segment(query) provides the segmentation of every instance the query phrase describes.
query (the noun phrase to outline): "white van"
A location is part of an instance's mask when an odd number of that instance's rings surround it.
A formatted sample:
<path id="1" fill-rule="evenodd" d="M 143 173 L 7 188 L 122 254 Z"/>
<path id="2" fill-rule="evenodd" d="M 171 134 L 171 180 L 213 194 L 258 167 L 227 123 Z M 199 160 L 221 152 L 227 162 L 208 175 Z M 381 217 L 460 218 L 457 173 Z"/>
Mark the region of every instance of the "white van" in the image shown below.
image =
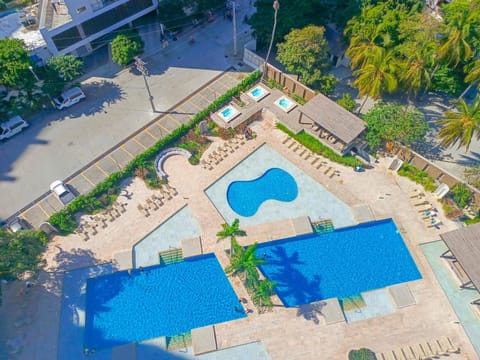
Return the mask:
<path id="1" fill-rule="evenodd" d="M 55 105 L 56 103 L 56 108 L 60 110 L 71 106 L 86 98 L 86 97 L 82 90 L 78 87 L 74 87 L 62 93 L 59 97 L 54 99 Z"/>
<path id="2" fill-rule="evenodd" d="M 23 130 L 25 128 L 29 126 L 29 125 L 23 118 L 19 116 L 15 116 L 6 122 L 0 124 L 0 140 L 8 139 L 9 138 L 17 134 Z"/>

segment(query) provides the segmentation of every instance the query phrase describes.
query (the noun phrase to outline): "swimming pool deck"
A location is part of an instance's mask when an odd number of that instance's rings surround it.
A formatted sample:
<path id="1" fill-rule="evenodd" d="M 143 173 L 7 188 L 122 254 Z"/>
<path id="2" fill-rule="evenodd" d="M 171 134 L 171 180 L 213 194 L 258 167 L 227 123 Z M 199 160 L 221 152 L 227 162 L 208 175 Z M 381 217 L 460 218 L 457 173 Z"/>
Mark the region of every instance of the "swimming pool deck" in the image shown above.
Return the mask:
<path id="1" fill-rule="evenodd" d="M 405 344 L 417 343 L 448 335 L 461 347 L 464 358 L 479 359 L 419 246 L 419 245 L 437 239 L 440 232 L 452 230 L 458 226 L 440 215 L 443 224 L 439 231 L 426 228 L 416 210 L 409 202 L 408 195 L 417 185 L 387 170 L 391 158 L 380 159 L 375 169 L 360 173 L 327 161 L 328 165 L 340 171 L 340 176 L 329 177 L 282 143 L 285 135 L 266 120 L 251 125 L 258 136 L 255 140 L 248 141 L 212 170 L 192 166 L 182 156 L 171 156 L 164 164 L 171 185 L 180 193 L 147 219 L 137 209 L 137 205 L 144 202 L 155 192 L 149 189 L 137 178 L 126 184 L 126 191 L 132 196 L 127 199 L 127 211 L 114 223 L 87 242 L 77 235 L 55 238 L 49 243 L 45 256 L 46 266 L 40 273 L 37 284 L 30 293 L 19 296 L 22 283 L 12 283 L 4 286 L 3 305 L 0 309 L 2 318 L 0 332 L 7 339 L 21 339 L 23 345 L 20 353 L 11 356 L 12 359 L 41 359 L 50 358 L 59 351 L 58 334 L 63 271 L 113 260 L 113 254 L 130 248 L 187 204 L 199 228 L 204 253 L 215 252 L 223 267 L 229 263 L 224 250 L 228 247 L 228 241 L 217 241 L 215 235 L 224 221 L 203 191 L 257 148 L 265 143 L 349 206 L 368 205 L 375 218 L 393 217 L 424 279 L 409 283 L 409 288 L 417 304 L 396 310 L 391 314 L 350 323 L 338 322 L 327 325 L 320 314 L 317 321 L 308 320 L 295 308 L 283 308 L 276 298 L 273 311 L 263 314 L 251 313 L 247 318 L 214 326 L 219 350 L 260 340 L 272 359 L 318 359 L 320 355 L 322 359 L 344 359 L 351 349 L 367 347 L 376 352 L 387 351 Z M 295 235 L 295 227 L 290 220 L 245 227 L 248 236 L 237 238 L 242 245 Z M 238 278 L 230 278 L 231 282 L 238 296 L 246 298 L 251 302 L 245 289 Z M 15 317 L 27 315 L 32 318 L 32 323 L 14 327 Z M 215 143 L 206 151 L 206 157 L 223 141 L 214 138 Z M 428 199 L 440 209 L 440 204 L 428 193 Z"/>

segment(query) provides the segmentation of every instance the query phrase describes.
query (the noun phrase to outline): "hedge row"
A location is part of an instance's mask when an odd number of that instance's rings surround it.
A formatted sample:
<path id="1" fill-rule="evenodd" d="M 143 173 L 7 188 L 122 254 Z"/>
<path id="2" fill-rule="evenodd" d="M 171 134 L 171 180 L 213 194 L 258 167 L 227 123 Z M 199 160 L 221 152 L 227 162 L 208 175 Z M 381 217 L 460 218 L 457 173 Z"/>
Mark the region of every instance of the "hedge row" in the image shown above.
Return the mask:
<path id="1" fill-rule="evenodd" d="M 299 134 L 295 134 L 282 124 L 277 123 L 277 128 L 281 130 L 313 152 L 320 155 L 325 157 L 334 162 L 347 166 L 354 167 L 358 165 L 362 165 L 363 163 L 361 160 L 351 155 L 342 156 L 338 154 L 334 151 L 309 134 L 305 132 L 300 132 Z"/>
<path id="2" fill-rule="evenodd" d="M 144 152 L 135 157 L 123 170 L 112 174 L 105 179 L 87 194 L 79 196 L 75 199 L 62 210 L 54 214 L 49 218 L 49 222 L 53 225 L 57 227 L 62 235 L 66 235 L 72 233 L 78 226 L 74 216 L 77 213 L 91 214 L 96 212 L 105 208 L 114 202 L 120 191 L 120 182 L 126 178 L 133 176 L 137 167 L 140 167 L 148 161 L 152 161 L 160 151 L 171 146 L 177 142 L 191 130 L 195 128 L 201 121 L 230 101 L 232 97 L 238 97 L 242 91 L 246 90 L 253 86 L 261 76 L 260 72 L 256 71 L 245 78 L 235 87 L 229 90 L 219 97 L 206 108 L 195 115 L 187 125 L 182 125 L 156 143 Z"/>

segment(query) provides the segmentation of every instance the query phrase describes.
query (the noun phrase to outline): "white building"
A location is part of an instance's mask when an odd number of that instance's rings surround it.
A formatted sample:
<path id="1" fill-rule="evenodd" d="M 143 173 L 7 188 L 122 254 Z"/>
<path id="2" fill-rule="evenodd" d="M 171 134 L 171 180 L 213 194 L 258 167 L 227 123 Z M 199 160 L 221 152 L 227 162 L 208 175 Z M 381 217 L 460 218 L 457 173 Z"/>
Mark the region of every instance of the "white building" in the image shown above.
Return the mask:
<path id="1" fill-rule="evenodd" d="M 128 24 L 146 14 L 157 9 L 158 0 L 40 0 L 39 23 L 40 31 L 49 49 L 53 55 L 58 55 L 70 53 L 79 56 L 84 56 L 105 43 L 107 41 L 106 36 L 118 28 Z"/>

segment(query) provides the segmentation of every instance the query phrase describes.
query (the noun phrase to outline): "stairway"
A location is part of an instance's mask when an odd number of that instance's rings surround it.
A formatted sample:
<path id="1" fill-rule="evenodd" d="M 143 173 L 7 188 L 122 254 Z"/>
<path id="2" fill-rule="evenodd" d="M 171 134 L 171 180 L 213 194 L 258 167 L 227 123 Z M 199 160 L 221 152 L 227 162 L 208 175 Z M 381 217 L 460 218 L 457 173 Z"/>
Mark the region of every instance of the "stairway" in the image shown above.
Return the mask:
<path id="1" fill-rule="evenodd" d="M 334 228 L 333 223 L 331 219 L 323 219 L 325 220 L 315 221 L 317 222 L 312 222 L 312 226 L 314 230 L 315 233 L 321 234 L 328 233 L 334 231 Z"/>
<path id="2" fill-rule="evenodd" d="M 159 253 L 159 259 L 160 265 L 165 265 L 163 266 L 169 265 L 183 261 L 183 256 L 181 247 L 165 251 Z"/>

